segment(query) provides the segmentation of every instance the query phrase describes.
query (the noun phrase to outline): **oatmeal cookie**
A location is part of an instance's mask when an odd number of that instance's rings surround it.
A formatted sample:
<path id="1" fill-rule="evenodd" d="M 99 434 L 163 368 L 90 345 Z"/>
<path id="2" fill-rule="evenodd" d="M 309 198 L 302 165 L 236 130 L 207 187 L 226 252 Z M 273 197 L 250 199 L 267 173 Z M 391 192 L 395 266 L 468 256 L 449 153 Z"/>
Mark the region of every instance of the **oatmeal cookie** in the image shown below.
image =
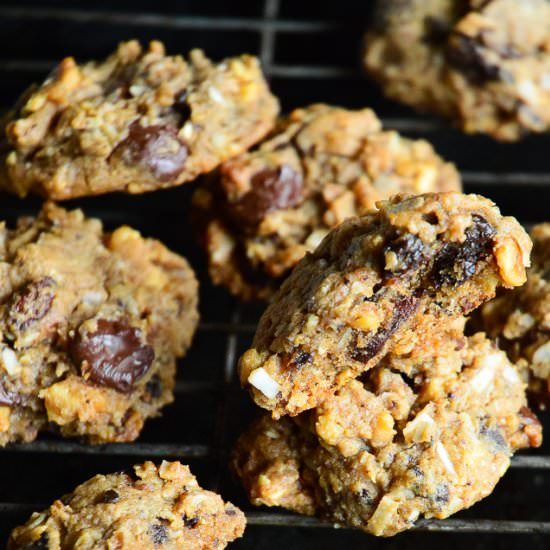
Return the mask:
<path id="1" fill-rule="evenodd" d="M 257 59 L 246 55 L 214 64 L 199 50 L 192 50 L 187 61 L 182 56 L 166 56 L 162 43 L 153 41 L 145 52 L 136 40 L 120 44 L 116 52 L 104 61 L 77 65 L 73 58 L 65 58 L 43 84 L 28 91 L 5 122 L 5 138 L 0 160 L 0 186 L 23 197 L 31 192 L 57 200 L 116 191 L 140 193 L 181 184 L 215 168 L 219 163 L 243 152 L 263 137 L 273 126 L 278 110 L 278 102 L 271 94 L 264 79 Z"/>
<path id="2" fill-rule="evenodd" d="M 444 340 L 440 349 L 409 358 L 407 370 L 416 373 L 411 377 L 404 375 L 396 364 L 386 360 L 360 378 L 350 382 L 316 408 L 291 419 L 287 416 L 277 421 L 264 414 L 239 440 L 232 463 L 253 504 L 284 507 L 303 514 L 316 515 L 336 523 L 362 529 L 378 536 L 389 536 L 411 527 L 419 517 L 442 519 L 473 504 L 491 493 L 508 466 L 514 450 L 541 445 L 541 425 L 527 406 L 523 382 L 506 355 L 481 333 L 467 339 L 458 339 L 452 346 Z"/>
<path id="3" fill-rule="evenodd" d="M 228 161 L 194 193 L 195 222 L 208 255 L 210 276 L 215 283 L 224 285 L 235 295 L 244 299 L 265 299 L 271 296 L 298 261 L 308 252 L 315 248 L 330 229 L 349 217 L 363 214 L 374 207 L 376 202 L 400 192 L 415 194 L 438 191 L 461 191 L 460 177 L 453 164 L 444 162 L 425 140 L 411 140 L 400 136 L 397 132 L 384 130 L 374 112 L 368 109 L 354 111 L 319 104 L 293 111 L 257 149 Z"/>
<path id="4" fill-rule="evenodd" d="M 477 321 L 481 321 L 481 327 L 492 337 L 496 339 L 501 347 L 506 350 L 513 361 L 521 361 L 526 367 L 526 374 L 529 381 L 529 388 L 542 404 L 547 403 L 550 395 L 550 223 L 536 225 L 531 231 L 533 243 L 532 266 L 528 271 L 526 284 L 518 289 L 503 294 L 483 307 Z"/>
<path id="5" fill-rule="evenodd" d="M 524 283 L 531 243 L 526 233 L 514 218 L 503 217 L 492 202 L 480 196 L 455 193 L 440 193 L 410 197 L 396 196 L 389 200 L 378 203 L 379 210 L 358 218 L 348 219 L 330 233 L 313 253 L 306 255 L 283 284 L 260 320 L 252 346 L 240 359 L 240 382 L 249 388 L 256 404 L 272 411 L 274 418 L 287 414 L 294 415 L 317 405 L 345 383 L 374 366 L 388 352 L 398 355 L 408 353 L 418 342 L 431 340 L 434 333 L 446 331 L 446 325 L 464 316 L 492 297 L 499 286 L 510 288 Z"/>
<path id="6" fill-rule="evenodd" d="M 58 499 L 45 511 L 33 514 L 25 525 L 16 528 L 9 539 L 8 550 L 28 550 L 32 549 L 59 550 L 66 548 L 77 548 L 81 550 L 117 549 L 122 550 L 205 550 L 215 548 L 225 548 L 228 543 L 243 535 L 245 524 L 244 514 L 230 503 L 224 503 L 219 495 L 201 488 L 187 466 L 174 462 L 164 462 L 157 468 L 151 461 L 134 467 L 133 472 L 98 475 L 77 487 L 73 492 Z"/>
<path id="7" fill-rule="evenodd" d="M 198 286 L 193 272 L 186 260 L 171 252 L 156 240 L 142 238 L 138 232 L 126 226 L 104 234 L 100 220 L 85 217 L 80 210 L 68 211 L 47 203 L 37 218 L 20 218 L 15 229 L 0 225 L 0 446 L 12 441 L 32 441 L 40 430 L 51 428 L 66 436 L 80 436 L 93 443 L 134 440 L 139 434 L 146 418 L 157 415 L 162 406 L 172 401 L 177 358 L 183 355 L 190 344 L 198 319 L 197 304 Z"/>
<path id="8" fill-rule="evenodd" d="M 388 96 L 424 111 L 436 112 L 452 119 L 467 133 L 482 132 L 501 140 L 517 140 L 527 133 L 549 131 L 550 120 L 550 4 L 544 0 L 380 0 L 375 12 L 374 27 L 366 36 L 365 66 L 370 75 L 380 82 Z"/>

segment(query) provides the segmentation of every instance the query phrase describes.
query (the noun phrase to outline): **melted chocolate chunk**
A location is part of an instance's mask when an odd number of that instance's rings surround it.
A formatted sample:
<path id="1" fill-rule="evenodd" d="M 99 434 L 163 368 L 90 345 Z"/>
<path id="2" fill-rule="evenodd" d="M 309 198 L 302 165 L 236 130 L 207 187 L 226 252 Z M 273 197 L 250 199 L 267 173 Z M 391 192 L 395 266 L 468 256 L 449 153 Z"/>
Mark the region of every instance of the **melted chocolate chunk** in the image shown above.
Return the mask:
<path id="1" fill-rule="evenodd" d="M 50 310 L 54 299 L 54 295 L 53 288 L 55 284 L 54 280 L 50 277 L 44 277 L 43 279 L 28 284 L 19 291 L 15 296 L 13 300 L 8 314 L 10 326 L 17 331 L 24 331 L 33 324 L 45 317 Z"/>
<path id="2" fill-rule="evenodd" d="M 472 215 L 472 225 L 466 229 L 464 243 L 447 243 L 440 251 L 435 260 L 431 278 L 436 288 L 440 288 L 445 285 L 458 286 L 474 276 L 479 262 L 487 258 L 491 253 L 495 230 L 484 218 L 478 215 Z"/>
<path id="3" fill-rule="evenodd" d="M 189 529 L 193 528 L 199 523 L 199 519 L 196 517 L 188 518 L 185 514 L 182 518 L 184 523 L 184 526 Z"/>
<path id="4" fill-rule="evenodd" d="M 101 503 L 115 503 L 119 501 L 120 500 L 120 496 L 118 492 L 114 490 L 110 489 L 106 491 L 105 491 L 101 497 L 99 501 Z"/>
<path id="5" fill-rule="evenodd" d="M 384 255 L 391 251 L 396 255 L 397 265 L 394 269 L 385 271 L 391 276 L 401 275 L 418 266 L 423 256 L 424 245 L 421 239 L 412 234 L 406 234 L 389 243 L 384 250 Z"/>
<path id="6" fill-rule="evenodd" d="M 438 18 L 434 16 L 428 16 L 424 19 L 425 31 L 423 39 L 424 42 L 430 44 L 439 45 L 445 43 L 452 28 L 452 23 L 449 19 Z"/>
<path id="7" fill-rule="evenodd" d="M 157 546 L 163 545 L 168 539 L 168 531 L 166 526 L 162 523 L 159 523 L 151 525 L 149 532 L 154 545 Z"/>
<path id="8" fill-rule="evenodd" d="M 352 359 L 366 363 L 380 352 L 387 341 L 412 314 L 415 310 L 419 302 L 419 298 L 412 296 L 401 296 L 395 301 L 394 310 L 394 314 L 387 326 L 379 328 L 375 334 L 370 338 L 367 345 L 361 348 L 356 348 L 351 351 L 351 355 Z"/>
<path id="9" fill-rule="evenodd" d="M 183 171 L 188 155 L 188 147 L 177 137 L 177 129 L 170 125 L 161 125 L 141 126 L 138 122 L 134 122 L 129 129 L 128 137 L 119 144 L 115 150 L 128 165 L 136 164 L 147 167 L 159 181 L 169 181 L 177 176 Z"/>
<path id="10" fill-rule="evenodd" d="M 134 385 L 150 368 L 154 359 L 154 349 L 149 345 L 143 344 L 141 338 L 141 329 L 129 326 L 125 321 L 109 321 L 101 319 L 97 323 L 97 328 L 96 332 L 83 335 L 77 334 L 71 344 L 71 354 L 75 363 L 80 366 L 83 373 L 88 376 L 90 380 L 98 384 L 108 386 L 124 393 L 132 391 Z"/>
<path id="11" fill-rule="evenodd" d="M 5 388 L 4 384 L 0 382 L 0 406 L 10 406 L 17 405 L 21 403 L 21 398 L 19 394 L 10 391 Z"/>
<path id="12" fill-rule="evenodd" d="M 297 172 L 288 165 L 283 165 L 278 168 L 272 169 L 265 169 L 257 173 L 252 177 L 250 190 L 241 197 L 239 201 L 231 205 L 231 215 L 236 221 L 252 227 L 256 226 L 268 213 L 276 210 L 290 208 L 300 203 L 302 199 L 303 183 L 302 174 Z"/>

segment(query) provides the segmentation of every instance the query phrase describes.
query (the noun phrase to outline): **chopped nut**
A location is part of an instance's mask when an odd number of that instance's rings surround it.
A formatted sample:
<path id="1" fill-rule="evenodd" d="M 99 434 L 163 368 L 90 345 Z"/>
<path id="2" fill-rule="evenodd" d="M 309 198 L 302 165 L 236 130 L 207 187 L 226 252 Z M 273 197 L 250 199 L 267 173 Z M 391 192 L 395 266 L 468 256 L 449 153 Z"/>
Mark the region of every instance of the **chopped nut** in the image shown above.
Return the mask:
<path id="1" fill-rule="evenodd" d="M 267 372 L 263 367 L 253 370 L 248 378 L 248 382 L 253 386 L 264 394 L 269 399 L 275 398 L 279 390 L 279 384 Z"/>
<path id="2" fill-rule="evenodd" d="M 513 287 L 522 285 L 526 280 L 526 274 L 522 251 L 515 239 L 508 237 L 503 237 L 497 244 L 495 248 L 495 255 L 500 274 L 504 282 L 507 287 Z"/>

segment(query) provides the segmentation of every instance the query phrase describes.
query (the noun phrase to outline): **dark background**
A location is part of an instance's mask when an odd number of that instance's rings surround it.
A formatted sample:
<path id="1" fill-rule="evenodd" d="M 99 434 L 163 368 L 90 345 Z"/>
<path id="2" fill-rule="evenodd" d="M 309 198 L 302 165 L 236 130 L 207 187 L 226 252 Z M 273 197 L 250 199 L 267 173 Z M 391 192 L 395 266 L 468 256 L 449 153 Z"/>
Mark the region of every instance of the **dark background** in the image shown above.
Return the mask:
<path id="1" fill-rule="evenodd" d="M 482 194 L 495 200 L 504 213 L 515 215 L 526 225 L 546 220 L 550 196 L 549 135 L 535 136 L 513 145 L 499 144 L 486 137 L 465 136 L 438 119 L 422 116 L 383 98 L 376 86 L 363 76 L 360 64 L 361 37 L 368 21 L 370 3 L 350 0 L 306 2 L 296 0 L 264 1 L 193 0 L 142 2 L 105 1 L 85 2 L 24 0 L 0 3 L 0 109 L 8 108 L 29 83 L 40 81 L 63 56 L 72 55 L 81 60 L 105 57 L 120 41 L 133 38 L 165 41 L 169 53 L 182 53 L 199 46 L 214 60 L 246 52 L 260 55 L 274 92 L 280 97 L 284 111 L 319 101 L 350 107 L 372 106 L 388 128 L 394 128 L 409 136 L 428 138 L 442 156 L 455 162 L 463 174 L 466 190 Z M 261 306 L 238 306 L 223 290 L 210 287 L 206 276 L 204 258 L 195 246 L 186 216 L 194 183 L 179 188 L 140 196 L 112 195 L 70 202 L 66 206 L 82 206 L 88 214 L 101 217 L 109 229 L 126 222 L 190 258 L 201 280 L 201 325 L 190 352 L 181 363 L 175 404 L 165 410 L 163 417 L 149 422 L 137 444 L 92 448 L 44 436 L 29 446 L 12 446 L 0 451 L 0 540 L 6 540 L 10 530 L 31 513 L 93 475 L 121 469 L 148 458 L 177 457 L 189 464 L 203 486 L 220 489 L 223 495 L 249 512 L 281 518 L 280 510 L 252 509 L 226 468 L 227 450 L 255 412 L 250 400 L 237 386 L 233 362 L 250 341 Z M 384 549 L 441 548 L 550 548 L 550 537 L 534 534 L 520 535 L 408 532 L 386 541 L 348 530 L 249 525 L 245 537 L 231 547 L 237 549 L 330 549 L 339 547 Z M 549 521 L 550 504 L 550 473 L 543 470 L 512 468 L 490 497 L 454 518 L 478 518 L 504 520 Z M 18 215 L 36 211 L 41 201 L 0 195 L 0 218 L 13 221 Z M 537 454 L 549 452 L 547 444 Z"/>

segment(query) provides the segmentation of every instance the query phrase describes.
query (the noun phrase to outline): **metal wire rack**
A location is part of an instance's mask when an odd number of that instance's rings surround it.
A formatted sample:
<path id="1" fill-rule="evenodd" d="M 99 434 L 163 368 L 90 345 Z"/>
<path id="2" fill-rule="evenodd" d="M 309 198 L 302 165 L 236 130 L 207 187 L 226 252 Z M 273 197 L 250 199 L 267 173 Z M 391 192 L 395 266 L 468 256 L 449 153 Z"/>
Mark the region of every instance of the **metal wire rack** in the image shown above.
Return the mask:
<path id="1" fill-rule="evenodd" d="M 0 6 L 0 71 L 3 84 L 0 94 L 0 107 L 8 107 L 25 86 L 42 77 L 67 53 L 83 57 L 102 57 L 119 41 L 136 36 L 144 40 L 158 37 L 167 42 L 169 51 L 185 51 L 197 45 L 220 57 L 247 50 L 260 56 L 264 70 L 286 109 L 316 101 L 338 103 L 351 107 L 367 105 L 374 108 L 387 126 L 415 137 L 428 137 L 444 157 L 456 161 L 462 172 L 466 190 L 490 196 L 506 211 L 528 225 L 548 218 L 545 205 L 550 198 L 549 136 L 537 136 L 515 145 L 504 146 L 482 137 L 467 137 L 438 120 L 419 116 L 382 98 L 376 88 L 361 76 L 358 55 L 361 36 L 369 11 L 353 1 L 302 3 L 285 0 L 268 0 L 230 3 L 157 0 L 156 4 L 133 2 L 130 9 L 124 1 L 83 3 L 53 2 L 48 6 L 33 0 Z M 252 533 L 234 546 L 244 548 L 331 548 L 338 544 L 368 544 L 373 548 L 389 547 L 393 544 L 344 531 L 329 537 L 330 524 L 274 510 L 251 510 L 226 470 L 229 448 L 255 410 L 238 388 L 235 372 L 236 360 L 252 336 L 261 307 L 236 304 L 224 291 L 210 286 L 204 270 L 204 260 L 193 244 L 184 220 L 192 185 L 177 189 L 138 197 L 116 195 L 71 202 L 102 218 L 108 227 L 128 222 L 189 257 L 201 279 L 202 318 L 192 350 L 182 362 L 176 387 L 176 402 L 161 419 L 150 422 L 137 443 L 91 446 L 45 436 L 30 445 L 11 445 L 0 451 L 0 536 L 5 540 L 10 529 L 26 516 L 95 473 L 112 471 L 144 459 L 176 458 L 189 462 L 203 484 L 216 489 L 246 510 Z M 448 548 L 462 546 L 465 539 L 448 536 L 471 533 L 490 536 L 481 541 L 510 549 L 515 544 L 501 535 L 528 535 L 532 547 L 548 548 L 550 531 L 550 448 L 541 452 L 514 457 L 511 471 L 492 496 L 472 509 L 446 521 L 419 521 L 414 531 L 427 534 L 426 538 L 414 533 L 399 536 L 399 548 L 438 547 L 443 539 Z M 2 197 L 0 212 L 3 219 L 34 211 L 39 203 L 33 199 L 23 202 L 11 197 Z M 438 540 L 434 532 L 447 537 Z M 470 539 L 474 547 L 480 540 Z"/>

